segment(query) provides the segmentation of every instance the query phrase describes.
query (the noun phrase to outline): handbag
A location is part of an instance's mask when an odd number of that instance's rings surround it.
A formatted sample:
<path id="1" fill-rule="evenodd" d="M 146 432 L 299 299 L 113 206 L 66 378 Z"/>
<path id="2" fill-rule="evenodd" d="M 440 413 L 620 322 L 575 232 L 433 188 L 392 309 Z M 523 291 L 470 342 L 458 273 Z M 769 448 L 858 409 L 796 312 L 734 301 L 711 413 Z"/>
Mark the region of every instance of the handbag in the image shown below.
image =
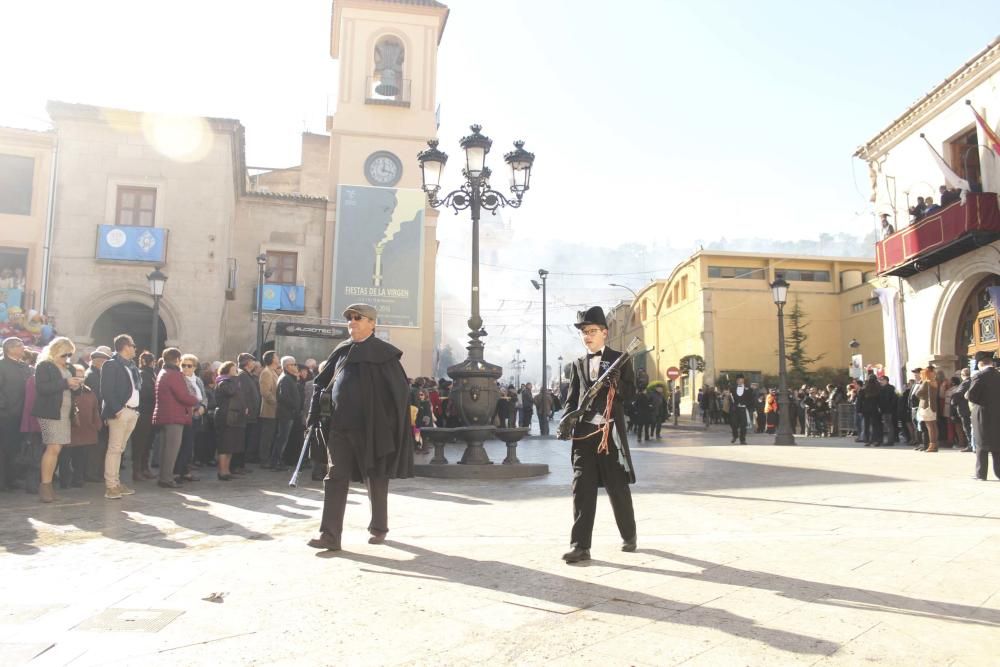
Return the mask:
<path id="1" fill-rule="evenodd" d="M 920 421 L 927 422 L 931 422 L 936 421 L 937 415 L 933 408 L 929 407 L 925 407 L 923 408 L 919 408 L 917 413 Z"/>

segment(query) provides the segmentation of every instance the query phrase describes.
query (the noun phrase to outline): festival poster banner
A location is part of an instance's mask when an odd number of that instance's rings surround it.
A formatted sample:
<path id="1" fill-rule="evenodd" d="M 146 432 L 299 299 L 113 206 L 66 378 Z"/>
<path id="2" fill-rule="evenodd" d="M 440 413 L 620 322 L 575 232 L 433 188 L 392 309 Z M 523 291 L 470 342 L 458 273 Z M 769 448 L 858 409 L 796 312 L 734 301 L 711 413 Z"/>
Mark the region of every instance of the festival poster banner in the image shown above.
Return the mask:
<path id="1" fill-rule="evenodd" d="M 343 310 L 352 303 L 369 303 L 378 309 L 380 324 L 392 326 L 420 327 L 421 289 L 423 276 L 424 216 L 426 195 L 419 190 L 340 185 L 338 189 L 331 319 L 339 323 Z"/>

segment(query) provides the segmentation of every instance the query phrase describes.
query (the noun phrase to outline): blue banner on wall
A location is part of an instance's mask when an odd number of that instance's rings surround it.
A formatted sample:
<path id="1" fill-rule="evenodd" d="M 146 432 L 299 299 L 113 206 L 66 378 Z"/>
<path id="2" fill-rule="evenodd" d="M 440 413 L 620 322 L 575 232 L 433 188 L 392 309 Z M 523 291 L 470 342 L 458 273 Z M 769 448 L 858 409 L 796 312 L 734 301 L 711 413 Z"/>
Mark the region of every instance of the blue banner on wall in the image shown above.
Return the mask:
<path id="1" fill-rule="evenodd" d="M 98 225 L 97 260 L 135 261 L 155 263 L 164 263 L 166 255 L 166 248 L 167 230 L 163 228 L 132 226 Z"/>
<path id="2" fill-rule="evenodd" d="M 305 288 L 301 285 L 264 284 L 262 307 L 264 311 L 282 311 L 305 312 L 304 294 Z"/>

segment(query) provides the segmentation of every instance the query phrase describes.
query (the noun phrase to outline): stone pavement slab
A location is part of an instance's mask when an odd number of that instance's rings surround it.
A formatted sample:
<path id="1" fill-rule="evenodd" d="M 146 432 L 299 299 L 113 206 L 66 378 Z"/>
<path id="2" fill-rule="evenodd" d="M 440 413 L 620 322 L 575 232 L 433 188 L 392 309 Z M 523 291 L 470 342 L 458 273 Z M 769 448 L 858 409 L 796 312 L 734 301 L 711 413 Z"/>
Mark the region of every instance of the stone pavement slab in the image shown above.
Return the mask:
<path id="1" fill-rule="evenodd" d="M 518 448 L 521 460 L 549 464 L 552 473 L 544 478 L 502 481 L 411 479 L 391 483 L 389 540 L 382 546 L 367 545 L 368 503 L 362 488 L 351 489 L 342 553 L 316 552 L 303 544 L 317 528 L 323 493 L 314 481 L 290 490 L 286 475 L 262 471 L 234 482 L 200 481 L 175 491 L 139 483 L 137 495 L 107 502 L 96 485 L 63 492 L 63 501 L 45 507 L 26 494 L 0 494 L 0 665 L 459 665 L 482 664 L 611 665 L 993 665 L 1000 645 L 1000 483 L 971 481 L 972 456 L 951 450 L 929 455 L 901 448 L 871 449 L 840 439 L 800 439 L 798 447 L 773 447 L 765 436 L 752 436 L 750 446 L 733 446 L 722 431 L 670 430 L 661 441 L 632 446 L 639 483 L 632 488 L 639 530 L 639 551 L 623 554 L 608 503 L 600 499 L 591 562 L 574 566 L 563 564 L 571 518 L 567 445 L 551 439 L 531 438 Z M 497 461 L 505 448 L 492 442 L 487 449 Z M 447 456 L 457 461 L 462 448 L 456 446 Z"/>

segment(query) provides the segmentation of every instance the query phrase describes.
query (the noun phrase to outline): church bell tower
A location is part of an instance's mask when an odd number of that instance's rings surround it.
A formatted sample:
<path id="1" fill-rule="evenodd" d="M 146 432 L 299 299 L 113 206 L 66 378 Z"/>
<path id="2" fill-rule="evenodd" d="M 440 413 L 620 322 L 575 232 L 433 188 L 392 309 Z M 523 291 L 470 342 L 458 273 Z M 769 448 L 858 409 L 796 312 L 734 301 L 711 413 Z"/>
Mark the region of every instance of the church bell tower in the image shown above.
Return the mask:
<path id="1" fill-rule="evenodd" d="M 332 7 L 331 57 L 339 61 L 339 86 L 335 112 L 326 122 L 330 133 L 328 215 L 326 220 L 324 262 L 324 311 L 333 323 L 342 322 L 341 310 L 348 303 L 367 302 L 379 310 L 377 333 L 404 352 L 403 363 L 409 376 L 432 376 L 434 355 L 434 297 L 437 212 L 426 206 L 416 156 L 437 133 L 436 73 L 437 51 L 450 10 L 445 5 L 433 0 L 334 0 Z"/>

